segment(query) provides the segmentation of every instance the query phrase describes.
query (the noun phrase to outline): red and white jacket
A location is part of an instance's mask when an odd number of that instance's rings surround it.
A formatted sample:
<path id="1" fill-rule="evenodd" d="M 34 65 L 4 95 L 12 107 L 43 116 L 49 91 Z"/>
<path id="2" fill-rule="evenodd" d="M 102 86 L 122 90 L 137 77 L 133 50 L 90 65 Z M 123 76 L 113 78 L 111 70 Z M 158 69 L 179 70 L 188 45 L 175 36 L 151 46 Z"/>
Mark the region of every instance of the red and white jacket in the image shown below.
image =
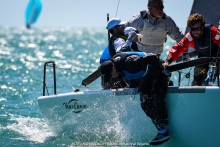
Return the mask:
<path id="1" fill-rule="evenodd" d="M 194 39 L 189 31 L 183 38 L 182 40 L 181 40 L 171 48 L 170 49 L 168 54 L 168 58 L 171 59 L 173 60 L 171 61 L 175 61 L 183 52 L 185 52 L 188 48 L 189 47 L 195 48 L 195 43 Z M 212 43 L 216 44 L 219 48 L 220 46 L 220 30 L 216 27 L 215 26 L 211 26 L 210 31 L 211 29 L 211 37 Z"/>

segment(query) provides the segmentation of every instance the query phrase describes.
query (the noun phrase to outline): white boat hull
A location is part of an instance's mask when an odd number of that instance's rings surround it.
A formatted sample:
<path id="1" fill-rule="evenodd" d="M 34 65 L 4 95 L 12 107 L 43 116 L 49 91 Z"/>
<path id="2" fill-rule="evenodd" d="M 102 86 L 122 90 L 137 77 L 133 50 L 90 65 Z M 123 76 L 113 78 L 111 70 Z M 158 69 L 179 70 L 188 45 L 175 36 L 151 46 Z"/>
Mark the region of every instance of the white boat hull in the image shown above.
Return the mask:
<path id="1" fill-rule="evenodd" d="M 149 118 L 145 115 L 140 106 L 140 99 L 138 93 L 134 93 L 134 89 L 119 89 L 117 90 L 106 90 L 86 91 L 75 93 L 76 92 L 47 96 L 42 96 L 38 98 L 38 103 L 44 118 L 51 128 L 56 131 L 62 131 L 67 130 L 71 131 L 76 135 L 80 135 L 88 138 L 88 136 L 112 136 L 113 141 L 116 137 L 118 142 L 140 142 L 138 143 L 148 142 L 147 138 L 152 138 L 156 136 L 157 131 Z M 169 87 L 166 99 L 169 115 L 169 128 L 171 139 L 163 146 L 168 146 L 171 144 L 180 147 L 193 147 L 197 146 L 202 147 L 215 147 L 220 145 L 219 141 L 220 137 L 219 133 L 220 129 L 219 125 L 220 123 L 220 91 L 219 87 L 196 87 L 189 86 L 185 87 Z"/>

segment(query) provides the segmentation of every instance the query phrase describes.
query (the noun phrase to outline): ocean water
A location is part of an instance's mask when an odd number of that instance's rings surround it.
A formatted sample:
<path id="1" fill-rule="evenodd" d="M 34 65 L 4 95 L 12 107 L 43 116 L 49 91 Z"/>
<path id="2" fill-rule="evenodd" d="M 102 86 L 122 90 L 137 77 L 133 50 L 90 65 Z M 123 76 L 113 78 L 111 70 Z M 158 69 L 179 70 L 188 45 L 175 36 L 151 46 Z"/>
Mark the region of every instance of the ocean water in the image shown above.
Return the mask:
<path id="1" fill-rule="evenodd" d="M 35 28 L 28 30 L 24 28 L 0 27 L 0 137 L 0 147 L 6 147 L 19 146 L 24 147 L 28 146 L 37 147 L 42 146 L 53 147 L 66 146 L 64 147 L 74 146 L 75 140 L 70 137 L 67 132 L 62 132 L 57 134 L 45 123 L 38 105 L 37 98 L 42 95 L 43 71 L 44 63 L 48 61 L 55 61 L 57 65 L 57 93 L 71 92 L 77 88 L 91 90 L 101 88 L 99 79 L 86 87 L 81 87 L 81 81 L 94 71 L 96 70 L 99 64 L 99 58 L 103 50 L 107 44 L 107 34 L 106 29 L 100 28 Z M 164 52 L 161 58 L 165 60 L 167 51 L 175 42 L 168 38 L 168 39 L 164 47 Z M 173 73 L 172 79 L 177 86 L 178 73 Z M 187 80 L 182 84 L 186 85 L 188 84 Z M 146 138 L 147 141 L 153 138 Z"/>

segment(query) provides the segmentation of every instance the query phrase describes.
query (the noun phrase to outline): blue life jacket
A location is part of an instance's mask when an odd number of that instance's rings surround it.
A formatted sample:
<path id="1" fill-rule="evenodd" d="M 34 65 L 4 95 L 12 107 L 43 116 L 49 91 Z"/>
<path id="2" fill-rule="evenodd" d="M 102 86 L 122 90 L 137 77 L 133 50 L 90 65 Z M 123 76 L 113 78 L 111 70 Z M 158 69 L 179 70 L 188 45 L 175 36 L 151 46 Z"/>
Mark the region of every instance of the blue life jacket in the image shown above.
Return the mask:
<path id="1" fill-rule="evenodd" d="M 111 57 L 109 52 L 109 48 L 107 45 L 103 52 L 100 58 L 100 64 L 106 61 L 111 60 Z"/>

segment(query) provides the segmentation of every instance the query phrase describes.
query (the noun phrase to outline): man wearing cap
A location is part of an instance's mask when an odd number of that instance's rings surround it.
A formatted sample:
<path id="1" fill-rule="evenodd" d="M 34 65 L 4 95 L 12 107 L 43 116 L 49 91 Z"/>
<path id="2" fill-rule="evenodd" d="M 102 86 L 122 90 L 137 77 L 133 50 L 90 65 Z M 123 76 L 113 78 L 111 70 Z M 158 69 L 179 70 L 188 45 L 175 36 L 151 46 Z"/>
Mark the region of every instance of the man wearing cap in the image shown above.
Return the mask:
<path id="1" fill-rule="evenodd" d="M 117 18 L 113 18 L 109 20 L 107 24 L 107 27 L 106 27 L 109 31 L 112 36 L 110 37 L 109 42 L 109 52 L 112 58 L 117 52 L 119 52 L 120 48 L 125 42 L 128 38 L 129 37 L 124 34 L 125 26 L 124 27 L 125 22 L 122 22 L 121 19 Z M 136 43 L 131 43 L 132 49 L 136 51 L 138 50 L 137 47 Z M 130 32 L 128 31 L 127 31 L 128 33 Z M 132 30 L 131 28 L 130 31 Z"/>
<path id="2" fill-rule="evenodd" d="M 129 37 L 127 39 L 126 41 L 121 38 L 117 38 L 117 41 L 119 41 L 117 45 L 118 45 L 116 49 L 116 53 L 120 52 L 131 51 L 135 51 L 132 47 L 134 46 L 131 46 L 135 44 L 144 36 L 141 34 L 136 33 L 136 29 L 132 27 L 126 27 L 124 30 L 124 34 Z"/>
<path id="3" fill-rule="evenodd" d="M 159 56 L 162 54 L 164 45 L 163 45 L 167 38 L 167 35 L 172 39 L 178 42 L 183 38 L 183 34 L 182 33 L 177 26 L 172 18 L 163 12 L 164 7 L 163 4 L 163 0 L 148 0 L 148 11 L 145 10 L 134 16 L 124 25 L 127 27 L 133 27 L 137 29 L 139 33 L 143 35 L 143 37 L 140 42 L 137 43 L 139 51 L 143 51 L 149 53 L 154 53 L 158 55 Z"/>
<path id="4" fill-rule="evenodd" d="M 164 74 L 163 70 L 164 70 L 162 64 L 157 55 L 143 52 L 135 52 L 129 51 L 131 52 L 123 52 L 115 54 L 112 59 L 101 64 L 99 68 L 104 82 L 109 82 L 113 78 L 117 78 L 115 77 L 121 76 L 127 81 L 136 80 L 140 80 L 140 83 L 138 87 L 138 92 L 140 92 L 140 96 L 141 106 L 146 115 L 152 119 L 152 121 L 158 130 L 158 134 L 154 139 L 150 141 L 150 144 L 155 145 L 162 143 L 170 139 L 167 128 L 168 122 L 168 115 L 165 102 L 164 100 L 167 92 L 168 83 L 169 77 L 168 78 L 169 73 Z M 138 85 L 131 85 L 130 87 L 136 86 Z"/>
<path id="5" fill-rule="evenodd" d="M 132 27 L 125 28 L 124 25 L 125 22 L 122 22 L 120 18 L 113 18 L 109 20 L 106 27 L 112 35 L 110 39 L 109 38 L 109 43 L 108 47 L 106 47 L 102 54 L 100 58 L 100 63 L 104 63 L 103 62 L 111 59 L 115 54 L 119 52 L 130 51 L 138 51 L 136 43 L 139 40 L 137 39 L 142 37 L 142 35 L 141 34 L 137 34 L 133 31 L 136 31 L 136 29 Z M 114 78 L 109 81 L 108 83 L 104 83 L 102 79 L 102 87 L 105 89 L 111 89 L 127 87 L 129 86 L 123 82 L 119 76 L 118 78 Z"/>
<path id="6" fill-rule="evenodd" d="M 113 18 L 109 20 L 106 27 L 112 36 L 111 36 L 109 40 L 109 44 L 104 50 L 100 58 L 100 63 L 104 63 L 103 62 L 111 59 L 116 53 L 122 51 L 120 50 L 123 45 L 131 45 L 132 50 L 138 51 L 137 46 L 135 42 L 126 42 L 129 36 L 128 36 L 130 31 L 136 31 L 136 29 L 132 27 L 129 27 L 125 28 L 124 25 L 125 22 L 122 22 L 120 18 Z M 141 36 L 140 34 L 140 36 L 139 39 Z"/>

